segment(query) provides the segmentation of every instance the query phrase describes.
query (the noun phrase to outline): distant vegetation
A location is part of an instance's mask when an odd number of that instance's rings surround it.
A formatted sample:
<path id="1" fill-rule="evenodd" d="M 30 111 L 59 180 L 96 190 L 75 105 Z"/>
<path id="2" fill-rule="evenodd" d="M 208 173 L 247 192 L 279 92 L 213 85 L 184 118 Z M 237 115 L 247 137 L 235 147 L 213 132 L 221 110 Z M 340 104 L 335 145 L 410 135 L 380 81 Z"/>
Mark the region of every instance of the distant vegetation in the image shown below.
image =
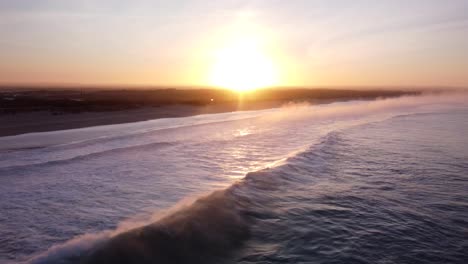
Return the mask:
<path id="1" fill-rule="evenodd" d="M 393 97 L 411 94 L 417 94 L 418 92 L 379 90 L 347 90 L 325 89 L 263 89 L 245 93 L 241 95 L 230 90 L 214 89 L 123 89 L 115 90 L 107 89 L 103 90 L 93 89 L 22 89 L 0 90 L 0 114 L 13 114 L 21 112 L 42 111 L 49 111 L 56 114 L 67 113 L 110 111 L 133 109 L 144 107 L 156 107 L 172 105 L 182 105 L 201 106 L 225 104 L 234 104 L 241 100 L 246 107 L 260 103 L 282 104 L 289 102 L 311 102 L 311 103 L 336 100 L 372 99 L 380 97 Z"/>

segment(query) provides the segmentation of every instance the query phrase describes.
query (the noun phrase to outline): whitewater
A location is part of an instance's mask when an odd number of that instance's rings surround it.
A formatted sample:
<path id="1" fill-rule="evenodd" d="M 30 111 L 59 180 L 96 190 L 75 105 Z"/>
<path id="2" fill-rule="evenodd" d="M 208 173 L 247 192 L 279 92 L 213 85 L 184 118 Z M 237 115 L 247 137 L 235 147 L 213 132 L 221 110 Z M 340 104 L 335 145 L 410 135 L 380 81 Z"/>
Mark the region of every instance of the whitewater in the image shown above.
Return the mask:
<path id="1" fill-rule="evenodd" d="M 465 263 L 468 252 L 468 96 L 448 93 L 364 101 L 340 102 L 320 105 L 288 104 L 280 108 L 152 120 L 142 122 L 0 137 L 0 263 L 339 263 Z"/>

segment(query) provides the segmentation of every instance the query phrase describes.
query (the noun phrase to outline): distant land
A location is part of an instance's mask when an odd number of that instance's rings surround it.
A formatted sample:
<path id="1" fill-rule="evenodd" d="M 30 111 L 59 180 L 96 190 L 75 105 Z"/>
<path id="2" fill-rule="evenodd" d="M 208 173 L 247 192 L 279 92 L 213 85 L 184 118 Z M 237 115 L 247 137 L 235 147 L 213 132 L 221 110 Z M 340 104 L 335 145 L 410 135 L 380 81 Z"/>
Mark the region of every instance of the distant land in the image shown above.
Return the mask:
<path id="1" fill-rule="evenodd" d="M 51 88 L 37 87 L 2 87 L 0 91 L 0 136 L 8 136 L 27 133 L 59 130 L 142 121 L 160 118 L 192 116 L 202 114 L 274 108 L 292 102 L 300 103 L 305 102 L 316 104 L 338 101 L 357 100 L 369 100 L 380 98 L 396 97 L 406 95 L 416 95 L 422 92 L 417 90 L 397 90 L 381 89 L 369 90 L 335 89 L 279 88 L 261 89 L 240 94 L 230 90 L 207 88 L 196 89 L 178 88 L 156 89 L 114 89 L 67 87 L 55 87 Z"/>

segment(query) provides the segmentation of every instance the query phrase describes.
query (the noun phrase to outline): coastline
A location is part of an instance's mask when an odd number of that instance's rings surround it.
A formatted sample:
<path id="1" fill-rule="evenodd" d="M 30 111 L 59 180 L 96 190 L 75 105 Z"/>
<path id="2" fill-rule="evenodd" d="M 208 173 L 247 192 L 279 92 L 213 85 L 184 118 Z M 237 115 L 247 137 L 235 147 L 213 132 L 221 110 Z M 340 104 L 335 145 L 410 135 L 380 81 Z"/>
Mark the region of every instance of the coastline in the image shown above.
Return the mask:
<path id="1" fill-rule="evenodd" d="M 156 107 L 143 107 L 135 109 L 109 111 L 91 112 L 65 113 L 55 114 L 49 111 L 38 111 L 4 115 L 0 115 L 0 137 L 12 136 L 29 133 L 44 132 L 73 129 L 105 125 L 109 125 L 130 123 L 165 118 L 185 117 L 206 114 L 223 113 L 228 112 L 269 109 L 282 106 L 282 102 L 259 102 L 258 103 L 244 107 L 231 104 L 220 104 L 203 106 L 181 105 L 172 105 Z"/>
<path id="2" fill-rule="evenodd" d="M 341 90 L 311 89 L 268 89 L 254 91 L 240 95 L 231 91 L 215 89 L 185 90 L 171 89 L 149 90 L 86 90 L 86 93 L 78 89 L 58 90 L 10 90 L 0 91 L 0 137 L 11 136 L 30 133 L 64 130 L 106 125 L 121 124 L 165 118 L 185 117 L 206 114 L 269 109 L 276 108 L 289 103 L 299 103 L 320 104 L 353 100 L 373 100 L 379 98 L 385 98 L 421 94 L 414 91 Z"/>

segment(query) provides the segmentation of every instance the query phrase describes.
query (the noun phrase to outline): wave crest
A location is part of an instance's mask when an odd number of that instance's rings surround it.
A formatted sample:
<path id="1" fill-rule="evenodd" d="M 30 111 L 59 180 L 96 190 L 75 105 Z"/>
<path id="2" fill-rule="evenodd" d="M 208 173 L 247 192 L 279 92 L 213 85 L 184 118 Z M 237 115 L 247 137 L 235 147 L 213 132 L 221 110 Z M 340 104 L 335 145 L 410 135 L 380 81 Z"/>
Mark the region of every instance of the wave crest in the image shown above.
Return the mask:
<path id="1" fill-rule="evenodd" d="M 29 262 L 37 264 L 42 263 L 78 263 L 87 264 L 110 263 L 210 263 L 230 255 L 232 251 L 240 246 L 249 236 L 249 220 L 246 212 L 249 201 L 242 197 L 232 195 L 235 185 L 228 189 L 214 192 L 197 200 L 189 206 L 185 206 L 151 224 L 129 230 L 112 236 L 105 232 L 100 236 L 93 237 L 91 242 L 82 243 L 72 242 L 67 246 L 60 249 L 50 250 L 43 255 Z M 77 254 L 80 248 L 82 252 Z M 89 238 L 85 236 L 82 240 Z"/>

